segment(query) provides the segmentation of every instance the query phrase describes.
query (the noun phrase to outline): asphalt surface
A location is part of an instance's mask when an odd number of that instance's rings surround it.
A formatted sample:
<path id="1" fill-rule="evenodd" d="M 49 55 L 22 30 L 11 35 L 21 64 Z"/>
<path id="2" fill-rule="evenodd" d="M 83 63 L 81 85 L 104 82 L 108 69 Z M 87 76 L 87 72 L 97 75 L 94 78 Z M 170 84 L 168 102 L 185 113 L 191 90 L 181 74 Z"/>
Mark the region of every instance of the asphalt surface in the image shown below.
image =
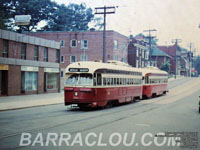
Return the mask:
<path id="1" fill-rule="evenodd" d="M 200 92 L 200 78 L 183 78 L 170 82 L 168 87 L 169 91 L 166 95 L 147 100 L 139 101 L 131 104 L 127 104 L 102 110 L 81 110 L 77 108 L 67 108 L 62 104 L 16 110 L 0 112 L 0 149 L 23 149 L 27 150 L 38 149 L 63 149 L 86 150 L 113 149 L 117 150 L 132 149 L 141 150 L 146 149 L 151 150 L 170 149 L 183 149 L 179 146 L 169 146 L 166 144 L 170 139 L 166 138 L 167 142 L 163 145 L 164 138 L 160 137 L 155 139 L 155 135 L 159 133 L 173 132 L 182 134 L 188 140 L 198 141 L 198 146 L 196 150 L 200 149 L 200 115 L 198 112 L 198 108 Z M 32 135 L 30 139 L 32 146 L 27 144 L 28 141 L 22 140 L 22 133 L 28 133 Z M 64 134 L 69 140 L 59 144 L 59 141 Z M 133 144 L 128 145 L 133 139 L 133 135 L 135 135 L 134 142 Z M 49 139 L 56 137 L 55 143 L 50 140 Z M 29 146 L 20 146 L 20 141 L 24 144 Z M 197 139 L 194 138 L 196 134 L 198 135 Z M 184 149 L 191 149 L 186 147 Z"/>

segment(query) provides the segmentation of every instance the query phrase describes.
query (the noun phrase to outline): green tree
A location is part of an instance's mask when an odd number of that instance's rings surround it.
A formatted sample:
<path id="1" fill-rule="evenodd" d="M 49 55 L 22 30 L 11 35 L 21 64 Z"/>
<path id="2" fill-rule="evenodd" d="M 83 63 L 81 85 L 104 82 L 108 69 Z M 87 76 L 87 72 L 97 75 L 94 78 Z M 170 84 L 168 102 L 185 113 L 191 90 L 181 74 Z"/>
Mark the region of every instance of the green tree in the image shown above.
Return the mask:
<path id="1" fill-rule="evenodd" d="M 167 62 L 162 64 L 160 69 L 169 73 L 170 72 L 170 68 L 171 64 L 167 61 Z"/>
<path id="2" fill-rule="evenodd" d="M 87 8 L 85 4 L 83 3 L 79 5 L 77 4 L 70 4 L 67 6 L 63 5 L 63 4 L 58 6 L 55 10 L 53 14 L 51 14 L 50 18 L 48 21 L 46 26 L 42 28 L 42 30 L 49 31 L 73 31 L 88 30 L 89 28 L 88 24 L 95 19 L 91 8 Z"/>
<path id="3" fill-rule="evenodd" d="M 67 6 L 63 4 L 60 5 L 56 3 L 51 0 L 1 0 L 0 5 L 0 28 L 2 29 L 6 29 L 18 31 L 35 31 L 39 30 L 46 31 L 73 31 L 88 30 L 89 28 L 88 24 L 91 22 L 95 23 L 94 27 L 102 27 L 102 23 L 99 23 L 101 19 L 97 18 L 94 18 L 94 15 L 91 8 L 87 8 L 85 4 L 84 3 L 79 5 L 77 4 L 70 4 Z M 17 29 L 15 23 L 14 19 L 15 15 L 31 15 L 32 18 L 30 24 L 27 26 L 21 26 L 20 29 Z M 46 21 L 47 24 L 44 27 L 40 29 L 38 28 L 38 24 L 42 21 Z"/>
<path id="4" fill-rule="evenodd" d="M 197 73 L 200 74 L 200 56 L 198 56 L 194 61 L 194 65 L 195 69 L 199 72 Z"/>
<path id="5" fill-rule="evenodd" d="M 16 26 L 14 20 L 15 15 L 31 15 L 32 19 L 31 18 L 31 23 L 27 26 L 23 26 L 19 29 L 25 31 L 31 31 L 38 28 L 37 27 L 38 23 L 43 20 L 48 20 L 49 15 L 51 14 L 53 10 L 52 8 L 57 5 L 55 4 L 57 3 L 50 1 L 52 0 L 3 0 L 2 6 L 4 7 L 3 11 L 4 17 L 3 15 L 3 19 L 7 19 L 7 22 L 5 22 L 4 21 L 4 25 L 7 23 L 7 25 L 8 29 L 15 30 L 16 28 Z"/>

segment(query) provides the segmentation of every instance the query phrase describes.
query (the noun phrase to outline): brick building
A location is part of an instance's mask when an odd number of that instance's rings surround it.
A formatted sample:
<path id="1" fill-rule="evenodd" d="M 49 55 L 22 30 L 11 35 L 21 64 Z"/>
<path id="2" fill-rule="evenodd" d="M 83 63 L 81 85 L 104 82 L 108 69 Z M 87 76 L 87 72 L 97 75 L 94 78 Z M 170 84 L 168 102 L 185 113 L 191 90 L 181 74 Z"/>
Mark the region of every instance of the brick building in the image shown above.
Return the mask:
<path id="1" fill-rule="evenodd" d="M 153 47 L 152 48 L 152 56 L 151 54 L 152 65 L 156 67 L 161 68 L 162 64 L 166 64 L 164 63 L 168 62 L 170 63 L 171 56 L 170 56 L 158 48 L 157 47 L 157 46 Z"/>
<path id="2" fill-rule="evenodd" d="M 30 94 L 50 92 L 60 92 L 60 68 L 59 64 L 60 54 L 60 43 L 53 41 L 48 40 L 34 37 L 3 30 L 0 29 L 0 95 L 9 95 Z"/>
<path id="3" fill-rule="evenodd" d="M 128 46 L 128 61 L 129 65 L 133 66 L 134 67 L 140 68 L 145 67 L 149 65 L 149 52 L 147 47 L 147 43 L 142 40 L 138 40 L 134 38 L 131 38 Z"/>
<path id="4" fill-rule="evenodd" d="M 169 46 L 158 46 L 158 48 L 162 50 L 162 51 L 166 53 L 170 56 L 171 56 L 170 62 L 171 66 L 171 69 L 170 69 L 173 74 L 175 74 L 175 71 L 177 75 L 188 75 L 189 64 L 187 63 L 189 63 L 187 54 L 188 52 L 187 50 L 182 48 L 179 46 L 178 45 L 176 50 L 176 45 L 171 45 Z"/>
<path id="5" fill-rule="evenodd" d="M 61 83 L 62 85 L 64 81 L 64 77 L 63 79 L 65 69 L 69 64 L 78 61 L 89 61 L 102 60 L 103 58 L 103 31 L 99 31 L 91 30 L 91 31 L 69 32 L 46 32 L 28 33 L 26 34 L 30 35 L 60 42 L 61 46 L 61 60 L 60 64 L 61 68 Z M 125 36 L 117 32 L 110 30 L 111 31 L 106 31 L 106 61 L 109 60 L 116 60 L 120 61 L 127 62 L 127 53 L 128 37 Z"/>

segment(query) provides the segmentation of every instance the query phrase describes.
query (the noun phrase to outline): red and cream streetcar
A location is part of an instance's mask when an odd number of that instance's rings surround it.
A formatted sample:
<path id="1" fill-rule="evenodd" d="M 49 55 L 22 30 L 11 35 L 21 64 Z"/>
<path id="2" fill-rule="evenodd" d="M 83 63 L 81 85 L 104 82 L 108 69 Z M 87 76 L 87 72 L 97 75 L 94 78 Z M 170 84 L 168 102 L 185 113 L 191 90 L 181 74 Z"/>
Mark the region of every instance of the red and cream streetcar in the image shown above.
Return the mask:
<path id="1" fill-rule="evenodd" d="M 131 67 L 124 63 L 116 61 L 108 61 L 108 63 L 94 62 L 88 61 L 86 62 L 78 62 L 71 64 L 66 68 L 65 73 L 65 85 L 64 89 L 65 99 L 65 105 L 76 104 L 80 107 L 104 107 L 107 105 L 109 105 L 133 101 L 136 98 L 142 98 L 142 71 L 139 69 Z"/>
<path id="2" fill-rule="evenodd" d="M 168 73 L 164 71 L 158 69 L 158 68 L 153 67 L 150 67 L 146 68 L 141 68 L 144 81 L 143 82 L 143 98 L 147 98 L 154 97 L 159 95 L 166 94 L 167 90 L 168 82 Z"/>

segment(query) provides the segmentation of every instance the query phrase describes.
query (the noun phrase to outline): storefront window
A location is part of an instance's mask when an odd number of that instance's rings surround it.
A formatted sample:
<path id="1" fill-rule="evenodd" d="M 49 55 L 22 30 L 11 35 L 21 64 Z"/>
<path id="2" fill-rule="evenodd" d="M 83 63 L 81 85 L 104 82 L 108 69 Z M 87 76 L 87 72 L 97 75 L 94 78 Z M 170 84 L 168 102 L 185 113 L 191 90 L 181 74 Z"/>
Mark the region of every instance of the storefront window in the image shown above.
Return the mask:
<path id="1" fill-rule="evenodd" d="M 25 91 L 36 91 L 37 89 L 37 79 L 38 77 L 37 72 L 22 72 L 22 90 Z"/>
<path id="2" fill-rule="evenodd" d="M 53 89 L 57 89 L 58 87 L 58 74 L 52 73 L 48 73 L 47 76 L 47 89 L 49 90 Z"/>

